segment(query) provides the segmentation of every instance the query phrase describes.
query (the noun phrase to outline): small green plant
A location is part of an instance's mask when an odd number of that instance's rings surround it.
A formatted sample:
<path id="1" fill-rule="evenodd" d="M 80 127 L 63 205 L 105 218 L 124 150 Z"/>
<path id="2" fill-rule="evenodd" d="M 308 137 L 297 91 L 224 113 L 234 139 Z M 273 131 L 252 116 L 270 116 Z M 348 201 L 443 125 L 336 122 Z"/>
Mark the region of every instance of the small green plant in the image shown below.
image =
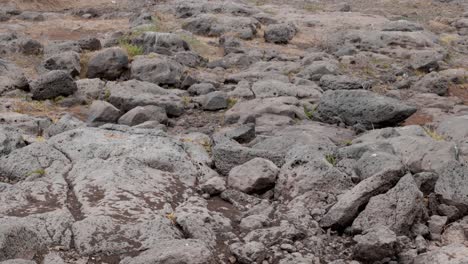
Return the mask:
<path id="1" fill-rule="evenodd" d="M 319 12 L 324 10 L 323 5 L 318 3 L 306 3 L 303 8 L 305 10 L 309 12 L 313 12 L 314 13 Z"/>
<path id="2" fill-rule="evenodd" d="M 39 169 L 32 171 L 29 173 L 28 172 L 28 176 L 34 175 L 38 175 L 41 176 L 45 175 L 45 170 L 41 168 L 42 169 Z"/>
<path id="3" fill-rule="evenodd" d="M 188 106 L 192 101 L 192 100 L 191 98 L 187 96 L 183 96 L 182 99 L 182 103 L 183 101 L 184 106 Z"/>
<path id="4" fill-rule="evenodd" d="M 237 102 L 238 100 L 234 98 L 228 98 L 228 109 L 232 108 Z"/>
<path id="5" fill-rule="evenodd" d="M 304 112 L 307 118 L 309 119 L 313 119 L 314 114 L 315 110 L 315 109 L 310 110 L 305 107 L 307 106 L 303 106 Z"/>
<path id="6" fill-rule="evenodd" d="M 144 52 L 142 47 L 132 44 L 127 40 L 125 39 L 121 39 L 119 42 L 120 47 L 121 47 L 126 50 L 130 58 L 132 58 L 138 55 L 142 55 Z"/>
<path id="7" fill-rule="evenodd" d="M 441 141 L 445 140 L 444 136 L 443 136 L 439 134 L 434 130 L 427 127 L 423 127 L 423 128 L 427 135 L 431 137 L 433 139 L 437 141 Z"/>
<path id="8" fill-rule="evenodd" d="M 111 93 L 109 89 L 108 90 L 107 88 L 104 92 L 103 99 L 106 101 L 108 101 L 109 97 L 110 99 Z"/>
<path id="9" fill-rule="evenodd" d="M 341 143 L 343 143 L 343 145 L 347 146 L 351 146 L 352 144 L 352 140 L 345 140 Z"/>
<path id="10" fill-rule="evenodd" d="M 325 158 L 329 164 L 330 163 L 333 166 L 335 166 L 337 162 L 336 156 L 332 154 L 327 154 L 326 153 Z"/>
<path id="11" fill-rule="evenodd" d="M 168 214 L 167 213 L 166 218 L 170 220 L 172 224 L 176 224 L 176 220 L 177 218 L 174 212 L 172 212 Z"/>
<path id="12" fill-rule="evenodd" d="M 66 98 L 63 96 L 59 96 L 55 98 L 54 99 L 54 103 L 57 104 L 58 104 L 64 100 Z"/>

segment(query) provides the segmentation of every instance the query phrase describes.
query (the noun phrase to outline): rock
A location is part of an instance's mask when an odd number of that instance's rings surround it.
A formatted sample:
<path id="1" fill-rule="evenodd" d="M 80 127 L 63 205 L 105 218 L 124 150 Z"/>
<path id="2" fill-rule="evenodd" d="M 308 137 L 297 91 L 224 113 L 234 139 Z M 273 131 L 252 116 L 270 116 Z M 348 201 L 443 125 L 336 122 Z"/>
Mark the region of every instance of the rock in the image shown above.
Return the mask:
<path id="1" fill-rule="evenodd" d="M 145 32 L 134 40 L 135 44 L 141 46 L 145 54 L 148 54 L 152 52 L 168 55 L 172 55 L 174 53 L 186 51 L 190 50 L 189 44 L 178 35 L 172 33 L 150 32 Z"/>
<path id="2" fill-rule="evenodd" d="M 235 243 L 229 246 L 230 251 L 236 258 L 238 263 L 246 264 L 257 263 L 261 263 L 266 257 L 266 252 L 267 250 L 263 244 L 258 242 L 250 242 L 246 243 Z"/>
<path id="3" fill-rule="evenodd" d="M 226 183 L 224 178 L 215 176 L 215 177 L 209 179 L 205 182 L 200 185 L 200 188 L 202 191 L 211 195 L 217 195 L 221 193 L 225 190 L 226 190 Z"/>
<path id="4" fill-rule="evenodd" d="M 443 60 L 444 59 L 444 55 L 437 51 L 431 50 L 426 50 L 422 51 L 416 51 L 411 54 L 410 59 L 410 63 L 411 67 L 415 70 L 420 70 L 424 71 L 429 72 L 436 70 L 439 68 L 439 61 Z"/>
<path id="5" fill-rule="evenodd" d="M 277 97 L 275 98 L 271 98 L 257 99 L 239 102 L 237 103 L 225 113 L 225 122 L 229 124 L 238 123 L 243 124 L 255 122 L 256 119 L 265 114 L 272 114 L 282 116 L 286 116 L 292 119 L 296 118 L 301 119 L 306 119 L 307 117 L 302 106 L 300 105 L 299 100 L 293 97 Z"/>
<path id="6" fill-rule="evenodd" d="M 204 95 L 203 100 L 202 106 L 204 110 L 213 111 L 224 109 L 228 107 L 228 95 L 223 92 L 215 91 Z"/>
<path id="7" fill-rule="evenodd" d="M 99 99 L 102 94 L 104 93 L 105 89 L 104 89 L 106 84 L 105 82 L 97 78 L 93 79 L 81 79 L 76 81 L 77 87 L 78 89 L 76 93 L 79 96 L 83 96 L 88 101 Z"/>
<path id="8" fill-rule="evenodd" d="M 464 139 L 468 138 L 468 115 L 466 115 L 462 116 L 450 117 L 441 121 L 437 128 L 437 132 L 441 134 L 448 139 L 460 142 L 464 141 Z"/>
<path id="9" fill-rule="evenodd" d="M 187 19 L 185 23 L 182 25 L 182 29 L 189 31 L 195 34 L 204 36 L 213 37 L 218 37 L 226 33 L 232 33 L 238 37 L 244 39 L 252 39 L 256 35 L 259 24 L 255 19 L 246 17 L 222 16 L 224 17 L 219 18 L 214 15 L 210 14 L 204 14 L 191 18 Z"/>
<path id="10" fill-rule="evenodd" d="M 272 24 L 267 26 L 264 33 L 264 37 L 266 42 L 269 42 L 277 44 L 286 44 L 290 42 L 297 33 L 298 30 L 296 26 L 291 23 L 285 23 L 281 24 Z"/>
<path id="11" fill-rule="evenodd" d="M 154 83 L 160 85 L 169 85 L 179 87 L 182 81 L 182 75 L 184 70 L 182 65 L 172 60 L 163 58 L 158 58 L 137 57 L 133 62 L 131 66 L 131 74 L 132 78 L 143 81 Z"/>
<path id="12" fill-rule="evenodd" d="M 56 54 L 49 57 L 43 61 L 41 66 L 50 71 L 55 70 L 62 70 L 67 72 L 73 77 L 78 76 L 81 70 L 80 61 L 80 57 L 78 53 L 71 51 L 62 53 Z"/>
<path id="13" fill-rule="evenodd" d="M 7 92 L 16 89 L 20 89 L 27 90 L 29 87 L 28 81 L 25 76 L 23 70 L 11 62 L 1 59 L 0 60 L 0 95 L 5 92 Z"/>
<path id="14" fill-rule="evenodd" d="M 304 238 L 305 234 L 298 229 L 293 225 L 284 220 L 279 223 L 279 226 L 274 226 L 266 228 L 253 230 L 247 234 L 243 239 L 247 242 L 253 242 L 253 241 L 261 243 L 267 247 L 271 247 L 273 245 L 282 243 L 286 243 L 289 241 L 301 240 L 300 239 Z"/>
<path id="15" fill-rule="evenodd" d="M 12 128 L 19 129 L 23 133 L 27 135 L 31 135 L 35 137 L 42 134 L 45 129 L 52 124 L 51 118 L 45 117 L 36 117 L 24 114 L 13 112 L 0 112 L 0 124 L 8 126 Z"/>
<path id="16" fill-rule="evenodd" d="M 189 67 L 195 68 L 200 66 L 205 67 L 208 62 L 209 61 L 200 55 L 192 51 L 184 51 L 182 52 L 177 52 L 174 57 L 174 60 L 183 65 Z"/>
<path id="17" fill-rule="evenodd" d="M 171 90 L 166 90 L 155 84 L 147 82 L 143 82 L 135 80 L 131 80 L 124 82 L 108 82 L 106 86 L 108 90 L 108 101 L 119 109 L 124 112 L 128 111 L 138 106 L 154 105 L 162 107 L 165 109 L 168 116 L 180 116 L 184 111 L 184 104 L 182 98 L 171 92 Z"/>
<path id="18" fill-rule="evenodd" d="M 423 193 L 428 195 L 429 194 L 434 192 L 435 185 L 439 176 L 436 173 L 432 172 L 423 172 L 413 175 L 413 177 L 419 188 Z"/>
<path id="19" fill-rule="evenodd" d="M 165 109 L 158 106 L 152 105 L 146 106 L 139 106 L 134 108 L 123 115 L 118 119 L 118 123 L 123 125 L 134 126 L 143 123 L 147 121 L 156 121 L 160 123 L 164 123 L 167 122 L 167 117 Z"/>
<path id="20" fill-rule="evenodd" d="M 329 90 L 348 90 L 365 89 L 370 88 L 370 84 L 358 78 L 349 76 L 341 75 L 323 75 L 320 79 L 320 86 L 324 91 Z"/>
<path id="21" fill-rule="evenodd" d="M 227 55 L 231 53 L 244 53 L 244 51 L 242 48 L 242 43 L 240 39 L 229 35 L 222 35 L 219 40 L 220 45 L 223 49 L 223 55 Z"/>
<path id="22" fill-rule="evenodd" d="M 8 260 L 0 262 L 0 264 L 36 264 L 36 262 L 28 260 L 22 259 L 12 259 Z"/>
<path id="23" fill-rule="evenodd" d="M 439 170 L 437 172 L 439 176 L 435 186 L 434 193 L 439 196 L 442 202 L 448 205 L 451 205 L 456 207 L 463 213 L 468 210 L 468 200 L 465 194 L 466 192 L 467 184 L 466 177 L 468 177 L 468 168 L 466 165 L 456 161 L 452 161 L 447 163 L 446 165 Z"/>
<path id="24" fill-rule="evenodd" d="M 87 78 L 100 78 L 108 80 L 114 80 L 119 78 L 128 67 L 128 56 L 124 50 L 120 48 L 109 48 L 99 51 L 91 56 L 89 60 L 87 72 Z"/>
<path id="25" fill-rule="evenodd" d="M 205 264 L 212 264 L 216 263 L 214 254 L 213 254 L 208 246 L 202 241 L 194 239 L 181 239 L 179 240 L 161 240 L 155 243 L 154 247 L 141 253 L 141 254 L 135 257 L 128 257 L 122 260 L 119 264 L 136 264 L 159 263 L 182 263 Z"/>
<path id="26" fill-rule="evenodd" d="M 87 122 L 92 123 L 100 124 L 103 123 L 113 123 L 117 121 L 121 115 L 121 113 L 118 109 L 108 102 L 95 100 L 91 105 L 89 109 L 88 115 Z"/>
<path id="27" fill-rule="evenodd" d="M 423 213 L 423 195 L 419 190 L 411 175 L 405 175 L 397 184 L 397 185 L 386 193 L 371 198 L 365 208 L 353 222 L 352 227 L 356 230 L 365 230 L 380 225 L 386 226 L 397 234 L 408 234 L 415 220 L 419 218 Z"/>
<path id="28" fill-rule="evenodd" d="M 465 245 L 455 243 L 455 244 L 448 245 L 435 250 L 432 250 L 426 253 L 418 255 L 414 260 L 414 264 L 423 264 L 427 263 L 440 264 L 462 264 L 468 261 L 468 249 Z"/>
<path id="29" fill-rule="evenodd" d="M 275 80 L 262 80 L 252 84 L 251 90 L 254 94 L 256 98 L 280 97 L 281 96 L 291 96 L 300 98 L 309 97 L 320 97 L 321 94 L 318 87 L 313 85 L 303 86 L 296 86 L 296 85 Z"/>
<path id="30" fill-rule="evenodd" d="M 38 22 L 46 20 L 42 13 L 31 11 L 23 11 L 19 16 L 18 14 L 18 18 L 22 20 L 29 21 L 33 21 Z"/>
<path id="31" fill-rule="evenodd" d="M 338 74 L 339 70 L 338 66 L 334 62 L 330 61 L 314 61 L 312 64 L 308 65 L 296 75 L 298 77 L 314 81 L 319 81 L 323 75 L 334 75 Z"/>
<path id="32" fill-rule="evenodd" d="M 190 87 L 187 91 L 192 95 L 204 95 L 215 91 L 216 90 L 213 84 L 209 83 L 198 83 L 190 86 Z"/>
<path id="33" fill-rule="evenodd" d="M 253 123 L 249 123 L 238 127 L 225 133 L 225 136 L 236 141 L 240 143 L 247 143 L 251 141 L 255 138 L 256 135 L 255 130 L 255 126 Z"/>
<path id="34" fill-rule="evenodd" d="M 205 242 L 210 246 L 216 245 L 216 237 L 231 231 L 231 221 L 218 212 L 208 210 L 206 200 L 196 197 L 192 197 L 176 208 L 175 212 L 177 224 L 182 228 L 182 230 L 192 238 L 199 239 Z"/>
<path id="35" fill-rule="evenodd" d="M 403 165 L 401 159 L 394 155 L 389 154 L 384 152 L 367 152 L 361 156 L 361 158 L 357 162 L 355 166 L 355 170 L 357 175 L 359 176 L 361 180 L 365 179 L 374 175 L 381 171 L 390 171 L 396 168 L 402 168 Z"/>
<path id="36" fill-rule="evenodd" d="M 102 47 L 100 40 L 94 37 L 86 37 L 79 39 L 78 42 L 79 47 L 83 50 L 93 51 L 100 50 Z"/>
<path id="37" fill-rule="evenodd" d="M 65 52 L 72 51 L 79 53 L 83 52 L 82 51 L 80 46 L 78 42 L 76 41 L 55 41 L 50 43 L 44 47 L 44 55 L 49 56 Z"/>
<path id="38" fill-rule="evenodd" d="M 26 143 L 23 138 L 19 130 L 6 126 L 0 126 L 0 156 L 3 156 L 8 154 L 14 150 L 26 146 Z"/>
<path id="39" fill-rule="evenodd" d="M 70 74 L 64 71 L 54 70 L 40 76 L 35 80 L 30 83 L 30 88 L 33 95 L 33 99 L 40 100 L 51 99 L 55 98 L 59 96 L 68 96 L 73 94 L 77 90 L 77 86 Z"/>
<path id="40" fill-rule="evenodd" d="M 431 72 L 412 85 L 411 89 L 417 91 L 421 92 L 434 93 L 441 96 L 446 95 L 447 95 L 448 92 L 449 82 L 445 77 L 441 75 L 437 72 Z"/>
<path id="41" fill-rule="evenodd" d="M 362 235 L 358 235 L 353 238 L 357 243 L 354 249 L 354 255 L 357 259 L 367 261 L 376 261 L 381 260 L 387 257 L 394 257 L 397 253 L 397 238 L 394 232 L 386 227 L 379 225 L 365 231 Z"/>
<path id="42" fill-rule="evenodd" d="M 19 41 L 18 46 L 19 44 L 19 51 L 24 54 L 27 55 L 41 55 L 43 52 L 44 48 L 42 44 L 39 41 L 27 38 Z"/>
<path id="43" fill-rule="evenodd" d="M 48 137 L 51 137 L 69 130 L 75 129 L 81 127 L 85 127 L 86 125 L 87 124 L 69 114 L 66 114 L 63 116 L 56 122 L 50 126 L 44 131 L 44 135 Z"/>
<path id="44" fill-rule="evenodd" d="M 274 163 L 268 160 L 261 158 L 255 158 L 243 164 L 233 168 L 230 170 L 228 178 L 228 186 L 239 190 L 243 192 L 249 193 L 260 192 L 267 190 L 273 186 L 274 186 L 279 170 Z"/>
<path id="45" fill-rule="evenodd" d="M 401 31 L 408 32 L 421 31 L 424 29 L 423 28 L 420 24 L 406 20 L 395 20 L 397 21 L 392 21 L 385 23 L 382 29 L 384 31 Z"/>
<path id="46" fill-rule="evenodd" d="M 269 217 L 265 215 L 249 215 L 251 216 L 244 217 L 241 221 L 239 225 L 242 230 L 246 231 L 250 231 L 261 228 L 266 227 L 269 222 Z"/>
<path id="47" fill-rule="evenodd" d="M 133 16 L 129 18 L 129 21 L 131 25 L 131 27 L 137 27 L 143 25 L 153 25 L 154 22 L 151 14 L 146 12 L 144 13 L 137 13 L 133 15 Z"/>
<path id="48" fill-rule="evenodd" d="M 378 173 L 362 181 L 349 191 L 348 191 L 341 196 L 336 204 L 331 207 L 320 222 L 321 226 L 339 228 L 343 228 L 352 223 L 352 222 L 359 212 L 359 208 L 367 204 L 372 197 L 384 193 L 393 187 L 398 181 L 401 176 L 403 176 L 404 170 L 403 164 L 394 164 L 394 167 L 390 167 L 383 171 L 379 171 Z"/>
<path id="49" fill-rule="evenodd" d="M 361 125 L 368 129 L 391 126 L 398 124 L 416 112 L 416 108 L 407 105 L 395 99 L 388 97 L 379 95 L 369 91 L 361 90 L 338 90 L 334 91 L 326 91 L 321 98 L 317 108 L 316 112 L 321 120 L 328 123 L 343 123 L 350 126 L 357 125 Z"/>

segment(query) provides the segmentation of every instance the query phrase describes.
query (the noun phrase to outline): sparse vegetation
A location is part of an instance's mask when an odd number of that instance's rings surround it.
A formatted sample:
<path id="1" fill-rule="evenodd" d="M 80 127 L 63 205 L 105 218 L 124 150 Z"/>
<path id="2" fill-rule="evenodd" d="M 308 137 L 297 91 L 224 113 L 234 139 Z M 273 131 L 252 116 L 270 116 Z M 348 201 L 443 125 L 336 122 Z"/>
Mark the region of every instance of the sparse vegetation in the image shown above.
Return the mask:
<path id="1" fill-rule="evenodd" d="M 126 39 L 121 39 L 119 42 L 120 47 L 126 50 L 126 51 L 130 58 L 132 58 L 138 55 L 142 55 L 143 53 L 143 48 L 139 46 L 135 45 L 131 43 Z"/>
<path id="2" fill-rule="evenodd" d="M 182 99 L 182 103 L 183 101 L 184 106 L 188 106 L 192 101 L 192 100 L 191 98 L 187 96 L 183 96 Z"/>
<path id="3" fill-rule="evenodd" d="M 437 141 L 441 141 L 445 140 L 444 136 L 439 134 L 434 130 L 428 127 L 423 127 L 423 128 L 427 135 L 431 137 L 433 139 Z"/>
<path id="4" fill-rule="evenodd" d="M 335 155 L 333 154 L 327 154 L 326 153 L 325 158 L 329 164 L 330 163 L 332 166 L 336 166 L 337 162 L 337 159 Z"/>
<path id="5" fill-rule="evenodd" d="M 312 110 L 307 109 L 307 107 L 305 106 L 303 106 L 304 112 L 307 118 L 309 119 L 313 119 L 315 111 L 316 111 L 316 108 L 310 109 Z"/>
<path id="6" fill-rule="evenodd" d="M 111 95 L 111 93 L 109 89 L 106 89 L 104 92 L 103 99 L 106 101 L 108 101 Z"/>
<path id="7" fill-rule="evenodd" d="M 166 214 L 166 218 L 170 220 L 172 223 L 172 224 L 176 224 L 176 219 L 177 219 L 175 214 L 176 213 L 172 212 L 168 214 Z"/>
<path id="8" fill-rule="evenodd" d="M 236 98 L 228 98 L 228 109 L 232 108 L 238 101 Z"/>
<path id="9" fill-rule="evenodd" d="M 43 168 L 41 168 L 30 172 L 29 174 L 28 172 L 28 176 L 35 175 L 41 176 L 45 175 L 46 172 L 45 171 Z"/>
<path id="10" fill-rule="evenodd" d="M 198 37 L 188 35 L 186 34 L 179 34 L 179 37 L 186 41 L 193 50 L 201 55 L 206 57 L 210 55 L 211 54 L 211 50 L 210 46 L 205 43 L 197 38 Z"/>

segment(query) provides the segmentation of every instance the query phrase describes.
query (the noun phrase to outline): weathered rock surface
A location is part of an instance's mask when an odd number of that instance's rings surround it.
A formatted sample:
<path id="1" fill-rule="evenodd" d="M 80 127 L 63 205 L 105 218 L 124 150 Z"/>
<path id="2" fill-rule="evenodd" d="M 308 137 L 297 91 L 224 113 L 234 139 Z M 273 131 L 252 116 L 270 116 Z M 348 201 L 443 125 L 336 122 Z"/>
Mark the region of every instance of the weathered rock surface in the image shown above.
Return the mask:
<path id="1" fill-rule="evenodd" d="M 114 80 L 119 78 L 128 67 L 128 56 L 124 50 L 120 48 L 109 48 L 96 52 L 98 53 L 93 54 L 88 63 L 87 74 L 87 78 L 100 78 L 108 80 Z"/>
<path id="2" fill-rule="evenodd" d="M 64 71 L 59 70 L 55 70 L 40 76 L 30 83 L 30 88 L 34 99 L 38 100 L 51 99 L 55 98 L 59 96 L 68 96 L 73 94 L 77 90 L 77 86 L 70 74 Z"/>

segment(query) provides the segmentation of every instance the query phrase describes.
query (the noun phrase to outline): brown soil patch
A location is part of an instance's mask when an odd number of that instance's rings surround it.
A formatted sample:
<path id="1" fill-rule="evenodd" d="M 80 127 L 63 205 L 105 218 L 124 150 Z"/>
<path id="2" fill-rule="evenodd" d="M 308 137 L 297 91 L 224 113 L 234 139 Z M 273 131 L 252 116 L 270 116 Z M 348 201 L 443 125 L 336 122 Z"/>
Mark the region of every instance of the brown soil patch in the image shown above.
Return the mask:
<path id="1" fill-rule="evenodd" d="M 463 104 L 468 105 L 468 84 L 464 84 L 462 85 L 457 85 L 449 87 L 449 95 L 451 96 L 455 96 L 459 98 L 463 101 Z"/>
<path id="2" fill-rule="evenodd" d="M 424 125 L 432 122 L 433 120 L 432 116 L 427 114 L 420 110 L 418 110 L 418 111 L 407 119 L 405 121 L 403 124 L 404 126 L 415 125 Z"/>

